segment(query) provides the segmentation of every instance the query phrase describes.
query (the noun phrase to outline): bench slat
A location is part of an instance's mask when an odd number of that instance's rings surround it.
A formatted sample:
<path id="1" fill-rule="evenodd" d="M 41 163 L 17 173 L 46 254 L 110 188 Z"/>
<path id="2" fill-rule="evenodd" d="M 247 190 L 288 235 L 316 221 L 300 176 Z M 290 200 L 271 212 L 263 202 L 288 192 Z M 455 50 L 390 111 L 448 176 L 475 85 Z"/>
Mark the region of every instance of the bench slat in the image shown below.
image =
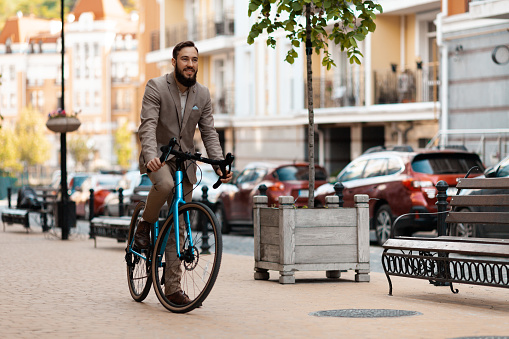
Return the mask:
<path id="1" fill-rule="evenodd" d="M 411 240 L 434 241 L 451 241 L 455 242 L 474 243 L 500 244 L 505 245 L 509 245 L 509 239 L 487 238 L 475 238 L 465 237 L 449 236 L 427 237 L 420 237 L 398 236 L 394 239 Z"/>
<path id="2" fill-rule="evenodd" d="M 393 249 L 410 250 L 432 252 L 459 253 L 458 254 L 468 255 L 505 257 L 509 257 L 509 246 L 505 244 L 469 243 L 456 242 L 452 241 L 441 241 L 425 239 L 426 240 L 418 239 L 420 240 L 408 239 L 388 239 L 383 246 L 386 249 Z"/>
<path id="3" fill-rule="evenodd" d="M 446 219 L 446 223 L 468 223 L 491 224 L 509 224 L 509 212 L 449 212 L 449 213 Z"/>
<path id="4" fill-rule="evenodd" d="M 450 203 L 450 206 L 509 206 L 509 195 L 467 195 L 463 196 L 460 195 L 456 196 L 452 196 Z"/>
<path id="5" fill-rule="evenodd" d="M 450 241 L 463 242 L 481 243 L 498 244 L 502 244 L 509 245 L 509 239 L 487 238 L 473 238 L 465 237 L 445 236 L 441 236 L 433 239 Z"/>
<path id="6" fill-rule="evenodd" d="M 457 183 L 456 188 L 461 189 L 472 189 L 489 188 L 487 189 L 508 188 L 509 190 L 509 177 L 507 178 L 460 178 Z"/>

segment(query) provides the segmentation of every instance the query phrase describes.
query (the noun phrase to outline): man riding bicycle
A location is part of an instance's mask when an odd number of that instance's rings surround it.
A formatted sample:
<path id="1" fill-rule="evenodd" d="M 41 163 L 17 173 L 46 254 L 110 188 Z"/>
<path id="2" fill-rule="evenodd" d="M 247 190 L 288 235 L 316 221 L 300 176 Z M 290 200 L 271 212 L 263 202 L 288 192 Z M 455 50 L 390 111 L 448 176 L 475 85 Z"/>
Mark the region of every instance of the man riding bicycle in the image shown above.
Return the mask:
<path id="1" fill-rule="evenodd" d="M 198 50 L 192 41 L 179 42 L 174 48 L 172 62 L 174 72 L 149 80 L 145 89 L 140 117 L 139 137 L 141 144 L 141 152 L 139 160 L 140 173 L 147 173 L 153 185 L 148 195 L 142 220 L 139 224 L 135 235 L 134 246 L 140 249 L 147 249 L 150 244 L 150 233 L 151 225 L 158 220 L 159 212 L 166 201 L 170 206 L 173 196 L 176 165 L 175 160 L 171 155 L 163 165 L 159 158 L 161 156 L 160 147 L 167 144 L 170 138 L 176 137 L 178 144 L 177 148 L 184 152 L 195 152 L 193 139 L 198 125 L 208 157 L 214 159 L 223 159 L 222 151 L 214 124 L 209 89 L 195 81 L 198 70 Z M 170 302 L 177 304 L 188 304 L 190 300 L 180 287 L 181 268 L 179 264 L 170 265 L 176 262 L 175 240 L 169 237 L 165 253 L 167 263 L 164 277 L 165 295 Z M 182 182 L 185 202 L 190 201 L 193 186 L 197 181 L 195 163 L 186 163 Z M 228 173 L 225 179 L 220 179 L 224 184 L 231 180 L 232 174 Z M 180 228 L 180 236 L 184 237 L 183 227 Z M 221 176 L 220 168 L 215 168 L 216 173 Z"/>

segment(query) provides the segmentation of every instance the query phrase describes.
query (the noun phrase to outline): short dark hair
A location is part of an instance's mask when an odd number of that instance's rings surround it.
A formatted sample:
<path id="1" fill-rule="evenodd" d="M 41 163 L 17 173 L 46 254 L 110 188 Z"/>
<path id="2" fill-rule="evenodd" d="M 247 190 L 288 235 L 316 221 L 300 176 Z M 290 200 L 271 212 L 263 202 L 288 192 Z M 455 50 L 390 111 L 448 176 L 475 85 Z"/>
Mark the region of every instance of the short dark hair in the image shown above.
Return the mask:
<path id="1" fill-rule="evenodd" d="M 173 53 L 173 58 L 176 60 L 180 51 L 180 50 L 186 47 L 194 47 L 198 54 L 198 50 L 193 41 L 184 41 L 175 45 L 175 46 L 172 53 Z"/>

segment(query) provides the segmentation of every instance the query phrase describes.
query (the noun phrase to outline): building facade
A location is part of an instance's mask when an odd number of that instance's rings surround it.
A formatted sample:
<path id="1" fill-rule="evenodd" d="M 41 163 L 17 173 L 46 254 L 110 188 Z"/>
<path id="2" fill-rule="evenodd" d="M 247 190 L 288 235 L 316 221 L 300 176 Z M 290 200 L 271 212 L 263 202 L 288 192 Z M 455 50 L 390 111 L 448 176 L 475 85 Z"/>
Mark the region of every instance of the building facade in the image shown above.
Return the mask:
<path id="1" fill-rule="evenodd" d="M 116 161 L 114 150 L 114 131 L 125 123 L 133 133 L 132 146 L 136 149 L 135 131 L 139 120 L 137 109 L 139 78 L 138 49 L 138 17 L 136 13 L 126 14 L 119 0 L 107 0 L 93 1 L 79 0 L 66 19 L 64 30 L 65 34 L 64 80 L 65 84 L 65 111 L 70 112 L 79 112 L 78 116 L 82 124 L 79 130 L 69 135 L 68 139 L 79 137 L 85 138 L 90 151 L 89 160 L 85 168 L 75 168 L 73 158 L 69 157 L 69 170 L 82 169 L 110 169 L 115 167 Z M 14 125 L 20 111 L 25 107 L 32 107 L 45 116 L 61 106 L 61 22 L 56 20 L 47 20 L 39 19 L 19 13 L 16 17 L 10 18 L 6 23 L 0 35 L 0 61 L 3 84 L 0 88 L 0 109 L 5 119 L 4 123 L 7 128 Z M 47 168 L 58 168 L 60 159 L 59 135 L 48 131 L 48 136 L 53 146 L 51 159 L 47 162 Z M 132 164 L 136 163 L 137 151 L 132 154 Z"/>
<path id="2" fill-rule="evenodd" d="M 442 14 L 437 20 L 441 28 L 441 38 L 438 42 L 441 51 L 442 65 L 441 76 L 447 86 L 443 86 L 443 111 L 438 142 L 464 144 L 467 148 L 480 154 L 486 165 L 493 165 L 509 153 L 509 97 L 507 93 L 509 86 L 509 0 L 460 1 L 450 0 L 442 0 Z"/>
<path id="3" fill-rule="evenodd" d="M 156 76 L 170 70 L 171 50 L 176 42 L 188 39 L 195 40 L 201 54 L 199 81 L 210 88 L 214 103 L 216 123 L 226 150 L 236 153 L 236 165 L 240 168 L 253 161 L 303 161 L 307 159 L 307 116 L 305 62 L 303 50 L 292 66 L 283 60 L 290 46 L 282 34 L 276 37 L 278 46 L 274 49 L 268 48 L 262 36 L 252 46 L 245 43 L 254 19 L 247 17 L 248 1 L 205 0 L 185 1 L 162 0 L 145 2 L 145 11 L 140 11 L 141 20 L 146 20 L 140 39 L 151 43 L 145 58 L 147 73 Z M 440 10 L 440 1 L 381 1 L 386 4 L 384 14 L 377 16 L 377 31 L 360 44 L 364 57 L 361 65 L 351 66 L 338 46 L 332 46 L 332 55 L 338 66 L 329 71 L 321 66 L 320 56 L 313 55 L 313 76 L 316 135 L 316 160 L 334 174 L 369 147 L 380 145 L 410 144 L 415 147 L 425 145 L 437 132 L 440 112 L 438 70 L 438 55 L 434 44 L 436 37 L 435 19 Z M 203 25 L 215 28 L 208 30 L 208 35 L 201 34 Z M 159 24 L 154 23 L 154 13 L 159 13 Z M 147 31 L 149 17 L 151 30 Z"/>

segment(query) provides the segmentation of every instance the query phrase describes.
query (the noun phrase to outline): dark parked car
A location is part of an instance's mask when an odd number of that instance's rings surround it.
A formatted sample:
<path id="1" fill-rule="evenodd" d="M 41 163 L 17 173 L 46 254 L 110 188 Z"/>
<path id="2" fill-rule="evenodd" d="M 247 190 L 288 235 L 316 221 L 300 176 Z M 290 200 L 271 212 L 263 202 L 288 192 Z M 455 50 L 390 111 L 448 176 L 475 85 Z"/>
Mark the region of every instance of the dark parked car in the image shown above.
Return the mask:
<path id="1" fill-rule="evenodd" d="M 462 177 L 474 166 L 478 166 L 484 171 L 484 167 L 478 155 L 464 151 L 454 150 L 424 150 L 414 151 L 410 148 L 404 151 L 389 151 L 382 149 L 367 152 L 347 165 L 337 176 L 337 182 L 341 182 L 344 186 L 344 207 L 354 207 L 353 198 L 355 194 L 367 194 L 371 198 L 369 203 L 370 227 L 375 230 L 377 241 L 381 246 L 390 235 L 395 219 L 404 214 L 411 213 L 410 215 L 400 218 L 396 225 L 395 235 L 409 235 L 418 231 L 430 231 L 437 228 L 436 217 L 437 208 L 435 204 L 437 191 L 435 187 L 438 181 L 443 180 L 449 184 L 448 196 L 456 193 L 456 179 Z M 325 196 L 335 194 L 332 184 L 326 184 L 316 190 L 316 202 L 324 205 Z"/>
<path id="2" fill-rule="evenodd" d="M 279 165 L 264 163 L 251 163 L 244 169 L 232 183 L 232 185 L 225 185 L 225 190 L 220 195 L 216 207 L 216 214 L 219 220 L 222 224 L 222 229 L 224 233 L 229 233 L 232 224 L 242 224 L 253 225 L 252 205 L 254 196 L 259 194 L 259 186 L 263 184 L 267 186 L 268 206 L 277 205 L 279 196 L 293 196 L 296 201 L 296 206 L 302 206 L 307 205 L 307 198 L 309 183 L 309 177 L 308 164 L 304 163 L 300 163 Z M 316 165 L 315 182 L 315 187 L 325 184 L 327 180 L 327 174 L 324 168 Z"/>
<path id="3" fill-rule="evenodd" d="M 466 237 L 500 238 L 509 238 L 509 219 L 507 224 L 466 224 L 460 223 L 451 225 L 451 235 Z M 493 167 L 486 169 L 484 176 L 488 178 L 505 177 L 509 177 L 509 157 L 507 157 Z M 478 195 L 493 194 L 508 195 L 509 191 L 505 189 L 464 189 L 459 192 L 460 195 Z M 507 212 L 507 210 L 500 206 L 472 206 L 462 208 L 463 210 L 467 210 L 473 212 Z"/>

